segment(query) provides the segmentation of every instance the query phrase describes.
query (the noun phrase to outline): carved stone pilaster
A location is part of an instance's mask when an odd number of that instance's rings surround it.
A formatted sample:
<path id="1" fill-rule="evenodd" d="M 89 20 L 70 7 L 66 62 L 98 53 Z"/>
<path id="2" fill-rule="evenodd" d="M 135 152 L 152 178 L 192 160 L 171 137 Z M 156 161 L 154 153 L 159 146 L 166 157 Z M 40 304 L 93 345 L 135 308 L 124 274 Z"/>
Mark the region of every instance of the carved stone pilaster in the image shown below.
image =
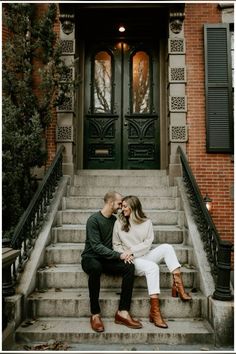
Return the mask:
<path id="1" fill-rule="evenodd" d="M 71 91 L 67 92 L 64 101 L 57 108 L 57 126 L 55 134 L 58 147 L 63 143 L 65 149 L 63 163 L 63 174 L 73 175 L 74 171 L 74 145 L 75 143 L 74 138 L 76 109 L 75 100 L 74 82 L 76 74 L 75 64 L 76 48 L 75 35 L 76 31 L 75 27 L 76 9 L 75 5 L 69 2 L 60 2 L 59 6 L 60 14 L 59 18 L 61 23 L 60 30 L 60 40 L 62 52 L 62 57 L 65 64 L 68 68 L 68 70 L 64 76 L 62 74 L 60 83 L 61 87 L 65 83 L 71 87 Z"/>
<path id="2" fill-rule="evenodd" d="M 187 140 L 188 142 L 188 128 L 186 122 L 187 107 L 186 84 L 187 80 L 186 75 L 186 69 L 185 56 L 186 50 L 185 45 L 184 26 L 183 26 L 185 15 L 185 3 L 171 4 L 169 8 L 169 27 L 168 50 L 168 58 L 169 80 L 168 84 L 169 90 L 169 148 L 170 154 L 169 169 L 170 183 L 174 185 L 176 177 L 181 175 L 181 169 L 178 161 L 176 157 L 177 156 L 176 152 L 179 145 L 181 145 L 184 150 Z"/>

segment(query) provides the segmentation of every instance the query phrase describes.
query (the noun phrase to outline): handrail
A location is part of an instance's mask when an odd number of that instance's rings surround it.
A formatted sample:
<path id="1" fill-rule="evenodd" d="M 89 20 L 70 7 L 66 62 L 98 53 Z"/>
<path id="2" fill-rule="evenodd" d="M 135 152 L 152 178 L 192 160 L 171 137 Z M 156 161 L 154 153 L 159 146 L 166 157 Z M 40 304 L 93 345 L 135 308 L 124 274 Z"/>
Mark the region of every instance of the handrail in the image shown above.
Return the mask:
<path id="1" fill-rule="evenodd" d="M 231 257 L 232 245 L 230 242 L 222 240 L 210 214 L 206 207 L 198 185 L 192 171 L 185 154 L 179 145 L 177 152 L 179 155 L 182 166 L 183 175 L 183 179 L 186 189 L 186 191 L 196 224 L 200 233 L 211 269 L 211 272 L 215 282 L 216 287 L 213 296 L 216 299 L 224 301 L 225 300 L 231 300 L 232 296 L 230 286 Z"/>
<path id="2" fill-rule="evenodd" d="M 25 263 L 28 259 L 46 216 L 50 202 L 53 197 L 55 191 L 59 181 L 62 176 L 62 163 L 64 146 L 61 146 L 53 160 L 36 192 L 27 208 L 21 217 L 14 231 L 13 237 L 11 241 L 11 247 L 14 249 L 20 249 L 21 251 L 16 262 L 14 263 L 13 276 L 16 280 L 18 273 L 23 271 Z"/>

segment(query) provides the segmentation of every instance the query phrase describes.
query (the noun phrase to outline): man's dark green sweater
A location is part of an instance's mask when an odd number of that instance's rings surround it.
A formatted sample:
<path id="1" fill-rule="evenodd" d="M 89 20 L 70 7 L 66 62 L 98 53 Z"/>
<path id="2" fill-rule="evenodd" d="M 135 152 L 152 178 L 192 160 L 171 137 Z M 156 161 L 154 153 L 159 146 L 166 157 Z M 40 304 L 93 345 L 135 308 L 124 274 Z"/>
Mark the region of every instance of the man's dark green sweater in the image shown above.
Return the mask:
<path id="1" fill-rule="evenodd" d="M 86 237 L 85 248 L 82 254 L 82 257 L 96 257 L 110 259 L 120 259 L 120 253 L 112 250 L 112 237 L 114 224 L 117 218 L 113 215 L 109 218 L 102 215 L 101 211 L 99 211 L 90 216 L 87 221 L 86 228 Z"/>

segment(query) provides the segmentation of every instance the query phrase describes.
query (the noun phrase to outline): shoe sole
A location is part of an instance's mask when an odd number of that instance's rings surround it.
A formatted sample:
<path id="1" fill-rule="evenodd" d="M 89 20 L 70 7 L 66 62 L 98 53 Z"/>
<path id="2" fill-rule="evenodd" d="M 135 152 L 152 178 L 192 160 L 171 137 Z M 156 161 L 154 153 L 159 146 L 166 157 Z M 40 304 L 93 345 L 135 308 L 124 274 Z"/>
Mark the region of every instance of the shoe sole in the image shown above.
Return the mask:
<path id="1" fill-rule="evenodd" d="M 97 330 L 91 327 L 93 331 L 97 332 L 98 333 L 104 332 L 104 329 L 100 330 Z"/>
<path id="2" fill-rule="evenodd" d="M 168 325 L 165 327 L 157 325 L 153 320 L 149 320 L 149 322 L 154 324 L 155 326 L 159 328 L 166 329 L 168 328 Z"/>
<path id="3" fill-rule="evenodd" d="M 129 328 L 136 329 L 140 329 L 144 326 L 132 326 L 124 323 L 120 321 L 116 321 L 115 319 L 115 323 L 118 324 L 124 325 L 128 327 Z"/>

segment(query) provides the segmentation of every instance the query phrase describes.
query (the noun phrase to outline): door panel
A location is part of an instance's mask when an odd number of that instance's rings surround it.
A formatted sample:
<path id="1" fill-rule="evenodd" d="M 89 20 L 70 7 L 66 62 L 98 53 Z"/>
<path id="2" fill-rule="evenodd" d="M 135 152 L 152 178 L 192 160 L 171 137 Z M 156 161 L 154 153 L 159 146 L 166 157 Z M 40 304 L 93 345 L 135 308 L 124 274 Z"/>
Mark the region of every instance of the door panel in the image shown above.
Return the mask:
<path id="1" fill-rule="evenodd" d="M 156 54 L 152 44 L 129 43 L 117 42 L 112 45 L 105 43 L 98 46 L 90 46 L 87 51 L 86 59 L 85 98 L 85 168 L 118 169 L 159 169 L 159 126 L 157 82 L 158 84 Z"/>

